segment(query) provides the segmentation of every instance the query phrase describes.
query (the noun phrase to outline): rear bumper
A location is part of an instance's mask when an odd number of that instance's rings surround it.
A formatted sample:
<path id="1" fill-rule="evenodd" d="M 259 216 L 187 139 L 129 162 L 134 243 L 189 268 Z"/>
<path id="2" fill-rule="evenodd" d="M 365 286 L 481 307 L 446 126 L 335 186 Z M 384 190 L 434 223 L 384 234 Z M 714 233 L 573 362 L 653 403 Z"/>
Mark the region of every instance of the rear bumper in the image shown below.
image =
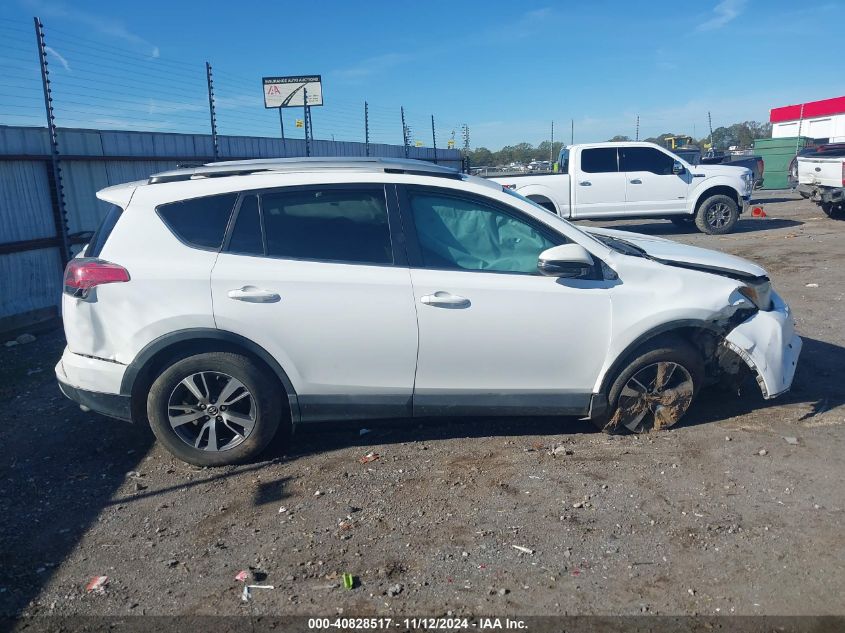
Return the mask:
<path id="1" fill-rule="evenodd" d="M 842 203 L 845 199 L 845 187 L 840 188 L 832 187 L 828 187 L 817 185 L 799 184 L 795 190 L 803 197 L 817 202 L 821 202 L 837 204 Z"/>
<path id="2" fill-rule="evenodd" d="M 771 399 L 789 390 L 792 384 L 798 359 L 802 346 L 802 341 L 794 330 L 794 321 L 789 307 L 777 294 L 772 292 L 773 309 L 769 311 L 759 311 L 738 326 L 727 335 L 725 341 L 728 347 L 742 358 L 755 373 L 764 398 Z"/>
<path id="3" fill-rule="evenodd" d="M 66 348 L 62 357 L 55 367 L 56 378 L 64 395 L 86 408 L 110 417 L 131 421 L 131 399 L 129 395 L 120 394 L 120 383 L 126 368 L 124 365 L 105 360 L 92 358 L 72 353 Z"/>
<path id="4" fill-rule="evenodd" d="M 59 386 L 64 395 L 87 409 L 106 416 L 131 422 L 131 397 L 118 394 L 108 394 L 88 391 L 74 387 L 59 380 Z"/>

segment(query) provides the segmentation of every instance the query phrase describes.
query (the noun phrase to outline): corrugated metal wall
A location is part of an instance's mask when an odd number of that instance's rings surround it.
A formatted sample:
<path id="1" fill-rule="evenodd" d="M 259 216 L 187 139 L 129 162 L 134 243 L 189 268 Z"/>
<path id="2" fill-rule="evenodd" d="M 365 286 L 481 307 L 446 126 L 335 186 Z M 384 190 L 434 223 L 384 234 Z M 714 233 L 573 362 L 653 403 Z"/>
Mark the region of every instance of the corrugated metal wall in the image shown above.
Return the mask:
<path id="1" fill-rule="evenodd" d="M 58 134 L 69 233 L 95 230 L 108 206 L 95 198 L 96 191 L 110 185 L 146 178 L 152 173 L 175 168 L 181 162 L 209 162 L 213 156 L 212 136 L 147 132 L 68 129 L 59 128 Z M 57 237 L 50 183 L 50 147 L 46 128 L 0 126 L 0 244 Z M 58 248 L 54 246 L 19 252 L 0 252 L 0 330 L 9 317 L 57 307 L 60 301 L 62 264 Z M 219 136 L 220 160 L 304 156 L 306 142 L 302 139 Z M 365 143 L 315 140 L 311 148 L 312 156 L 366 156 Z M 370 156 L 402 158 L 406 155 L 403 146 L 370 144 Z M 439 164 L 460 168 L 461 156 L 458 150 L 437 149 Z M 409 158 L 434 160 L 434 148 L 410 147 Z"/>

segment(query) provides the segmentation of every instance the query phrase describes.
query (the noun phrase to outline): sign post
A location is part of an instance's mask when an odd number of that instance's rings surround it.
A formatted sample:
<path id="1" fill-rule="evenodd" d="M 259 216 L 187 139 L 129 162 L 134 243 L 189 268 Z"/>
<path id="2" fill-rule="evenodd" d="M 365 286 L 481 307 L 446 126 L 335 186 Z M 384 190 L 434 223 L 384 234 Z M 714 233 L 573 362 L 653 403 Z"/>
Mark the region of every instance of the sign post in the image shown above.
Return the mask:
<path id="1" fill-rule="evenodd" d="M 304 115 L 303 126 L 305 130 L 306 156 L 310 156 L 310 143 L 313 138 L 313 130 L 311 122 L 310 107 L 323 105 L 321 75 L 303 75 L 301 76 L 267 77 L 262 78 L 265 108 L 279 109 L 280 127 L 284 150 L 286 155 L 286 144 L 282 112 L 282 108 L 295 107 L 302 107 Z M 296 127 L 300 127 L 298 119 Z"/>

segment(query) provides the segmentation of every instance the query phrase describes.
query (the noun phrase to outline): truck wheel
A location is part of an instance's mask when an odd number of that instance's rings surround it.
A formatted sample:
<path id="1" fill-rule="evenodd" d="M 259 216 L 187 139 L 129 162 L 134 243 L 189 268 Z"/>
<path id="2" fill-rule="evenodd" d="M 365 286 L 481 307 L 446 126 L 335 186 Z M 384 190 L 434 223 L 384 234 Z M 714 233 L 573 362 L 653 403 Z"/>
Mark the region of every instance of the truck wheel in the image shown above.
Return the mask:
<path id="1" fill-rule="evenodd" d="M 739 219 L 739 209 L 737 204 L 730 196 L 718 194 L 708 198 L 700 204 L 695 217 L 695 225 L 701 232 L 712 235 L 720 235 L 730 233 Z"/>
<path id="2" fill-rule="evenodd" d="M 614 433 L 624 429 L 636 433 L 655 431 L 671 427 L 678 422 L 687 411 L 703 383 L 704 371 L 700 353 L 688 343 L 679 337 L 671 336 L 645 345 L 634 353 L 627 364 L 613 381 L 608 391 L 608 408 L 604 414 L 591 419 L 592 423 L 604 432 Z"/>
<path id="3" fill-rule="evenodd" d="M 832 218 L 840 214 L 842 210 L 842 205 L 838 203 L 838 205 L 831 202 L 821 202 L 820 205 L 823 211 L 828 217 Z"/>

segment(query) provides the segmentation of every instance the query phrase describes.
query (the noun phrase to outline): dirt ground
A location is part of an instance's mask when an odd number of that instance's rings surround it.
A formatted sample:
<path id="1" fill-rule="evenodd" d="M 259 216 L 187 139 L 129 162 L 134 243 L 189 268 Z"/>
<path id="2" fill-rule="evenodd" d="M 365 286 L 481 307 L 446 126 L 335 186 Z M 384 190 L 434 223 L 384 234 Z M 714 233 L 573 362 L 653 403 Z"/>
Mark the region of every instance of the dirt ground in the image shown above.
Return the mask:
<path id="1" fill-rule="evenodd" d="M 59 331 L 39 335 L 36 343 L 0 349 L 0 447 L 0 615 L 145 614 L 469 615 L 636 614 L 845 614 L 845 487 L 845 317 L 843 313 L 845 222 L 828 219 L 815 206 L 786 191 L 760 194 L 767 219 L 742 218 L 737 233 L 717 238 L 679 229 L 665 220 L 605 223 L 740 255 L 767 267 L 775 286 L 793 308 L 805 346 L 792 393 L 766 402 L 753 387 L 738 395 L 705 391 L 678 428 L 645 436 L 607 436 L 574 419 L 522 418 L 388 422 L 300 428 L 290 447 L 275 447 L 260 463 L 221 469 L 196 469 L 174 459 L 154 441 L 150 430 L 85 413 L 59 393 L 52 370 L 64 344 Z M 236 573 L 253 566 L 273 589 L 254 590 L 251 602 L 243 602 Z M 90 578 L 109 577 L 104 593 L 85 593 Z M 363 465 L 358 459 L 373 450 L 381 458 Z M 343 589 L 344 572 L 355 576 L 354 589 Z"/>

